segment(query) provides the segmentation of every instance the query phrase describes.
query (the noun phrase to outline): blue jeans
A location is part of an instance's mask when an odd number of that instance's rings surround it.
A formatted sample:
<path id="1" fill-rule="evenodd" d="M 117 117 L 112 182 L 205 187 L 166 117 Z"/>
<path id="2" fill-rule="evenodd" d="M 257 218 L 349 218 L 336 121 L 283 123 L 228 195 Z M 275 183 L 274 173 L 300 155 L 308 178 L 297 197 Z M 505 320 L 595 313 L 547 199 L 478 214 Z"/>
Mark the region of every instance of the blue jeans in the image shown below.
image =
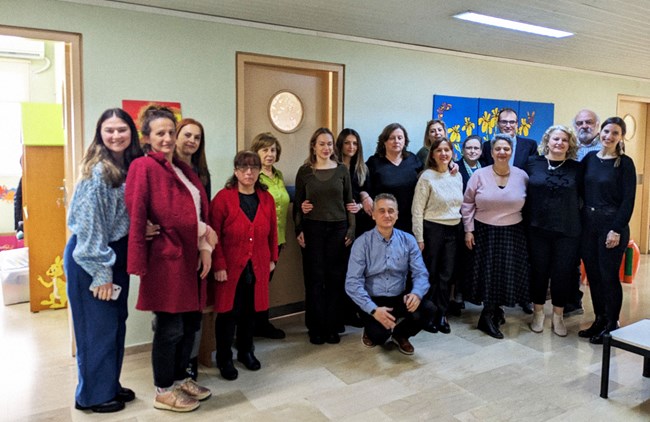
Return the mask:
<path id="1" fill-rule="evenodd" d="M 126 271 L 127 236 L 108 245 L 116 252 L 116 261 L 113 267 L 113 283 L 122 286 L 122 291 L 117 300 L 104 301 L 94 298 L 89 288 L 92 283 L 92 277 L 77 264 L 72 255 L 77 243 L 77 236 L 73 235 L 69 240 L 65 250 L 64 263 L 67 282 L 67 293 L 72 314 L 77 350 L 76 357 L 78 369 L 78 383 L 75 395 L 76 403 L 85 407 L 101 404 L 114 399 L 120 387 L 119 380 L 123 361 L 126 326 L 128 311 L 127 301 L 129 289 L 129 276 Z"/>

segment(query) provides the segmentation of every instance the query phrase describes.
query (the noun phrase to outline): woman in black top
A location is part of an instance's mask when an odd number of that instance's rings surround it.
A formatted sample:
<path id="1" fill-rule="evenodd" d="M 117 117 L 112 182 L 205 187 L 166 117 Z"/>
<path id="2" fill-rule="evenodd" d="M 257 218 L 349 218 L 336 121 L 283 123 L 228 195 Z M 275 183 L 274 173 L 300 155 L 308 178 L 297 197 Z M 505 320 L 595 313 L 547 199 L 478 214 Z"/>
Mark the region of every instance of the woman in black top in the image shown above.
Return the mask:
<path id="1" fill-rule="evenodd" d="M 549 127 L 545 132 L 539 148 L 543 155 L 530 157 L 525 169 L 529 176 L 525 213 L 528 229 L 528 240 L 531 269 L 530 288 L 534 309 L 533 319 L 530 325 L 532 331 L 539 333 L 543 332 L 545 314 L 543 309 L 550 279 L 551 296 L 553 307 L 552 328 L 554 333 L 562 337 L 568 335 L 563 319 L 563 310 L 568 298 L 571 284 L 575 279 L 575 272 L 580 240 L 579 188 L 581 184 L 580 163 L 575 160 L 578 147 L 575 135 L 568 127 L 558 125 Z"/>
<path id="2" fill-rule="evenodd" d="M 346 248 L 354 242 L 355 224 L 354 215 L 347 209 L 354 204 L 348 168 L 338 162 L 332 131 L 326 128 L 320 128 L 315 131 L 310 140 L 308 159 L 297 171 L 294 204 L 295 227 L 298 243 L 303 249 L 303 268 L 305 287 L 305 320 L 311 344 L 320 345 L 326 343 L 335 344 L 340 342 L 339 331 L 343 324 L 343 302 L 346 271 Z"/>
<path id="3" fill-rule="evenodd" d="M 350 173 L 354 203 L 348 207 L 348 211 L 354 213 L 356 226 L 355 231 L 355 238 L 374 227 L 374 223 L 371 217 L 372 211 L 373 201 L 369 193 L 370 189 L 370 185 L 368 168 L 364 162 L 363 147 L 360 136 L 356 130 L 348 128 L 344 128 L 339 134 L 336 140 L 336 149 L 341 161 L 348 169 Z"/>
<path id="4" fill-rule="evenodd" d="M 400 215 L 395 225 L 396 228 L 412 234 L 412 224 L 411 207 L 418 176 L 423 168 L 422 162 L 413 154 L 407 151 L 409 140 L 406 129 L 400 123 L 392 123 L 385 127 L 378 138 L 375 154 L 368 159 L 367 164 L 369 170 L 371 191 L 373 197 L 380 193 L 390 193 L 396 197 Z"/>
<path id="5" fill-rule="evenodd" d="M 623 293 L 619 278 L 619 267 L 630 237 L 628 224 L 633 212 L 636 188 L 636 170 L 632 159 L 624 154 L 624 146 L 623 142 L 626 131 L 625 121 L 618 117 L 611 117 L 602 122 L 600 134 L 601 151 L 588 153 L 582 161 L 584 168 L 584 205 L 582 218 L 583 226 L 581 253 L 590 287 L 595 316 L 595 321 L 588 329 L 579 331 L 579 337 L 590 338 L 591 343 L 602 344 L 604 335 L 617 328 Z"/>

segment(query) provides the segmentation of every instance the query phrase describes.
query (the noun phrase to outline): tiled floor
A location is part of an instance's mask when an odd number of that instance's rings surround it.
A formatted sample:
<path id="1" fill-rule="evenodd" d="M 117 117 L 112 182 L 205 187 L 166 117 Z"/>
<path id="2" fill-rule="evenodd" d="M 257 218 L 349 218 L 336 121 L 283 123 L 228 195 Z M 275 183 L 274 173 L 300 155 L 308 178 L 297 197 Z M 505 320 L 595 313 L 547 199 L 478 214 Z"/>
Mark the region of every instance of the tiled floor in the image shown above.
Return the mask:
<path id="1" fill-rule="evenodd" d="M 137 399 L 120 413 L 100 415 L 74 410 L 73 397 L 76 380 L 75 360 L 69 354 L 67 315 L 62 311 L 31 314 L 25 304 L 0 308 L 0 373 L 4 374 L 0 389 L 0 420 L 5 421 L 182 421 L 186 420 L 285 421 L 407 421 L 650 421 L 650 380 L 642 377 L 642 357 L 619 350 L 613 351 L 609 400 L 599 399 L 601 348 L 577 337 L 577 331 L 593 320 L 588 292 L 585 298 L 585 314 L 567 319 L 569 337 L 561 338 L 552 333 L 548 317 L 543 334 L 535 334 L 526 326 L 530 318 L 517 309 L 508 309 L 504 340 L 495 340 L 474 329 L 480 308 L 469 306 L 462 318 L 451 318 L 451 335 L 422 333 L 412 340 L 417 352 L 412 356 L 401 355 L 394 347 L 366 349 L 360 343 L 360 329 L 348 329 L 339 345 L 314 346 L 308 343 L 301 315 L 277 320 L 276 324 L 287 331 L 288 337 L 282 341 L 258 340 L 256 354 L 264 366 L 260 372 L 250 372 L 238 365 L 241 377 L 233 382 L 223 381 L 215 368 L 202 368 L 199 381 L 213 390 L 213 397 L 202 403 L 198 410 L 189 414 L 176 414 L 152 408 L 153 391 L 149 352 L 127 355 L 121 382 L 136 391 Z M 650 258 L 644 256 L 635 284 L 624 285 L 624 309 L 621 316 L 622 326 L 650 316 Z M 546 313 L 550 316 L 551 308 L 547 302 Z"/>

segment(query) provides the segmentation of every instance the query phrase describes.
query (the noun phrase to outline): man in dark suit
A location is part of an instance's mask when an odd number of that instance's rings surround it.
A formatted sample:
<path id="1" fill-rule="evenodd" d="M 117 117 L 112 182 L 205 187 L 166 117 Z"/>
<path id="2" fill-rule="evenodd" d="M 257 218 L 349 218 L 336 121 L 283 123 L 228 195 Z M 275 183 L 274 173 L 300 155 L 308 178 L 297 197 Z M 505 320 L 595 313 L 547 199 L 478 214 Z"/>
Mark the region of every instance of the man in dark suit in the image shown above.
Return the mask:
<path id="1" fill-rule="evenodd" d="M 514 153 L 511 155 L 510 164 L 522 169 L 526 166 L 529 156 L 538 155 L 537 144 L 534 140 L 517 136 L 518 122 L 518 117 L 516 112 L 510 108 L 504 108 L 499 111 L 497 118 L 497 124 L 500 133 L 509 135 L 512 139 Z M 486 141 L 483 145 L 483 149 L 480 161 L 481 165 L 485 166 L 493 164 L 493 159 L 491 153 L 490 141 Z"/>

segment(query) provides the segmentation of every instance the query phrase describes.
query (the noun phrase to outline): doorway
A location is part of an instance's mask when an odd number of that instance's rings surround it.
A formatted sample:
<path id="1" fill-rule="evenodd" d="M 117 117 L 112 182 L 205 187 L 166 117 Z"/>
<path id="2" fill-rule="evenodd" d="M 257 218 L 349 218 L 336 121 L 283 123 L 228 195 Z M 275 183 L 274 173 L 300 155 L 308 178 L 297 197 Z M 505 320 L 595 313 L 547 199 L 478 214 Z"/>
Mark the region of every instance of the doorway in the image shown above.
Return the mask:
<path id="1" fill-rule="evenodd" d="M 344 65 L 238 52 L 237 57 L 237 150 L 248 148 L 253 138 L 260 132 L 270 132 L 278 138 L 282 147 L 281 159 L 275 166 L 283 173 L 286 185 L 292 198 L 297 170 L 308 156 L 310 136 L 318 127 L 329 127 L 335 135 L 343 128 L 343 103 Z M 295 238 L 293 221 L 290 212 L 286 227 L 287 241 L 276 269 L 270 292 L 271 317 L 303 310 L 304 289 L 300 248 Z"/>
<path id="2" fill-rule="evenodd" d="M 0 25 L 0 35 L 19 37 L 29 39 L 63 43 L 64 47 L 63 62 L 61 68 L 63 72 L 62 86 L 56 88 L 60 95 L 60 103 L 62 110 L 62 121 L 64 141 L 62 159 L 58 159 L 62 167 L 63 181 L 59 175 L 57 190 L 59 194 L 57 199 L 62 199 L 63 205 L 67 204 L 73 191 L 74 183 L 78 175 L 78 168 L 83 152 L 83 125 L 81 63 L 82 34 L 65 32 L 16 27 Z M 37 278 L 40 274 L 45 278 L 47 269 L 43 271 L 33 269 L 30 261 L 30 285 L 40 283 Z M 39 305 L 42 299 L 38 297 L 30 301 L 30 311 L 35 312 L 43 308 L 33 305 L 37 301 Z M 74 356 L 75 350 L 74 337 L 70 323 L 71 351 Z M 58 242 L 65 244 L 68 235 L 64 229 Z M 44 196 L 38 192 L 40 182 L 36 187 L 32 186 L 32 191 L 38 197 Z M 23 177 L 32 176 L 31 171 L 23 169 Z M 33 213 L 29 216 L 36 221 L 41 219 Z M 65 211 L 63 217 L 63 225 L 65 228 Z M 54 207 L 59 207 L 59 204 L 50 204 Z M 39 239 L 35 235 L 33 239 Z"/>
<path id="3" fill-rule="evenodd" d="M 625 138 L 626 153 L 634 160 L 637 174 L 637 184 L 635 205 L 630 224 L 630 237 L 637 242 L 641 253 L 648 253 L 650 246 L 649 242 L 650 216 L 650 183 L 646 183 L 644 175 L 650 164 L 650 150 L 647 146 L 647 142 L 650 137 L 648 131 L 648 122 L 650 118 L 650 98 L 646 98 L 623 95 L 618 95 L 617 114 L 625 120 L 627 132 Z"/>

